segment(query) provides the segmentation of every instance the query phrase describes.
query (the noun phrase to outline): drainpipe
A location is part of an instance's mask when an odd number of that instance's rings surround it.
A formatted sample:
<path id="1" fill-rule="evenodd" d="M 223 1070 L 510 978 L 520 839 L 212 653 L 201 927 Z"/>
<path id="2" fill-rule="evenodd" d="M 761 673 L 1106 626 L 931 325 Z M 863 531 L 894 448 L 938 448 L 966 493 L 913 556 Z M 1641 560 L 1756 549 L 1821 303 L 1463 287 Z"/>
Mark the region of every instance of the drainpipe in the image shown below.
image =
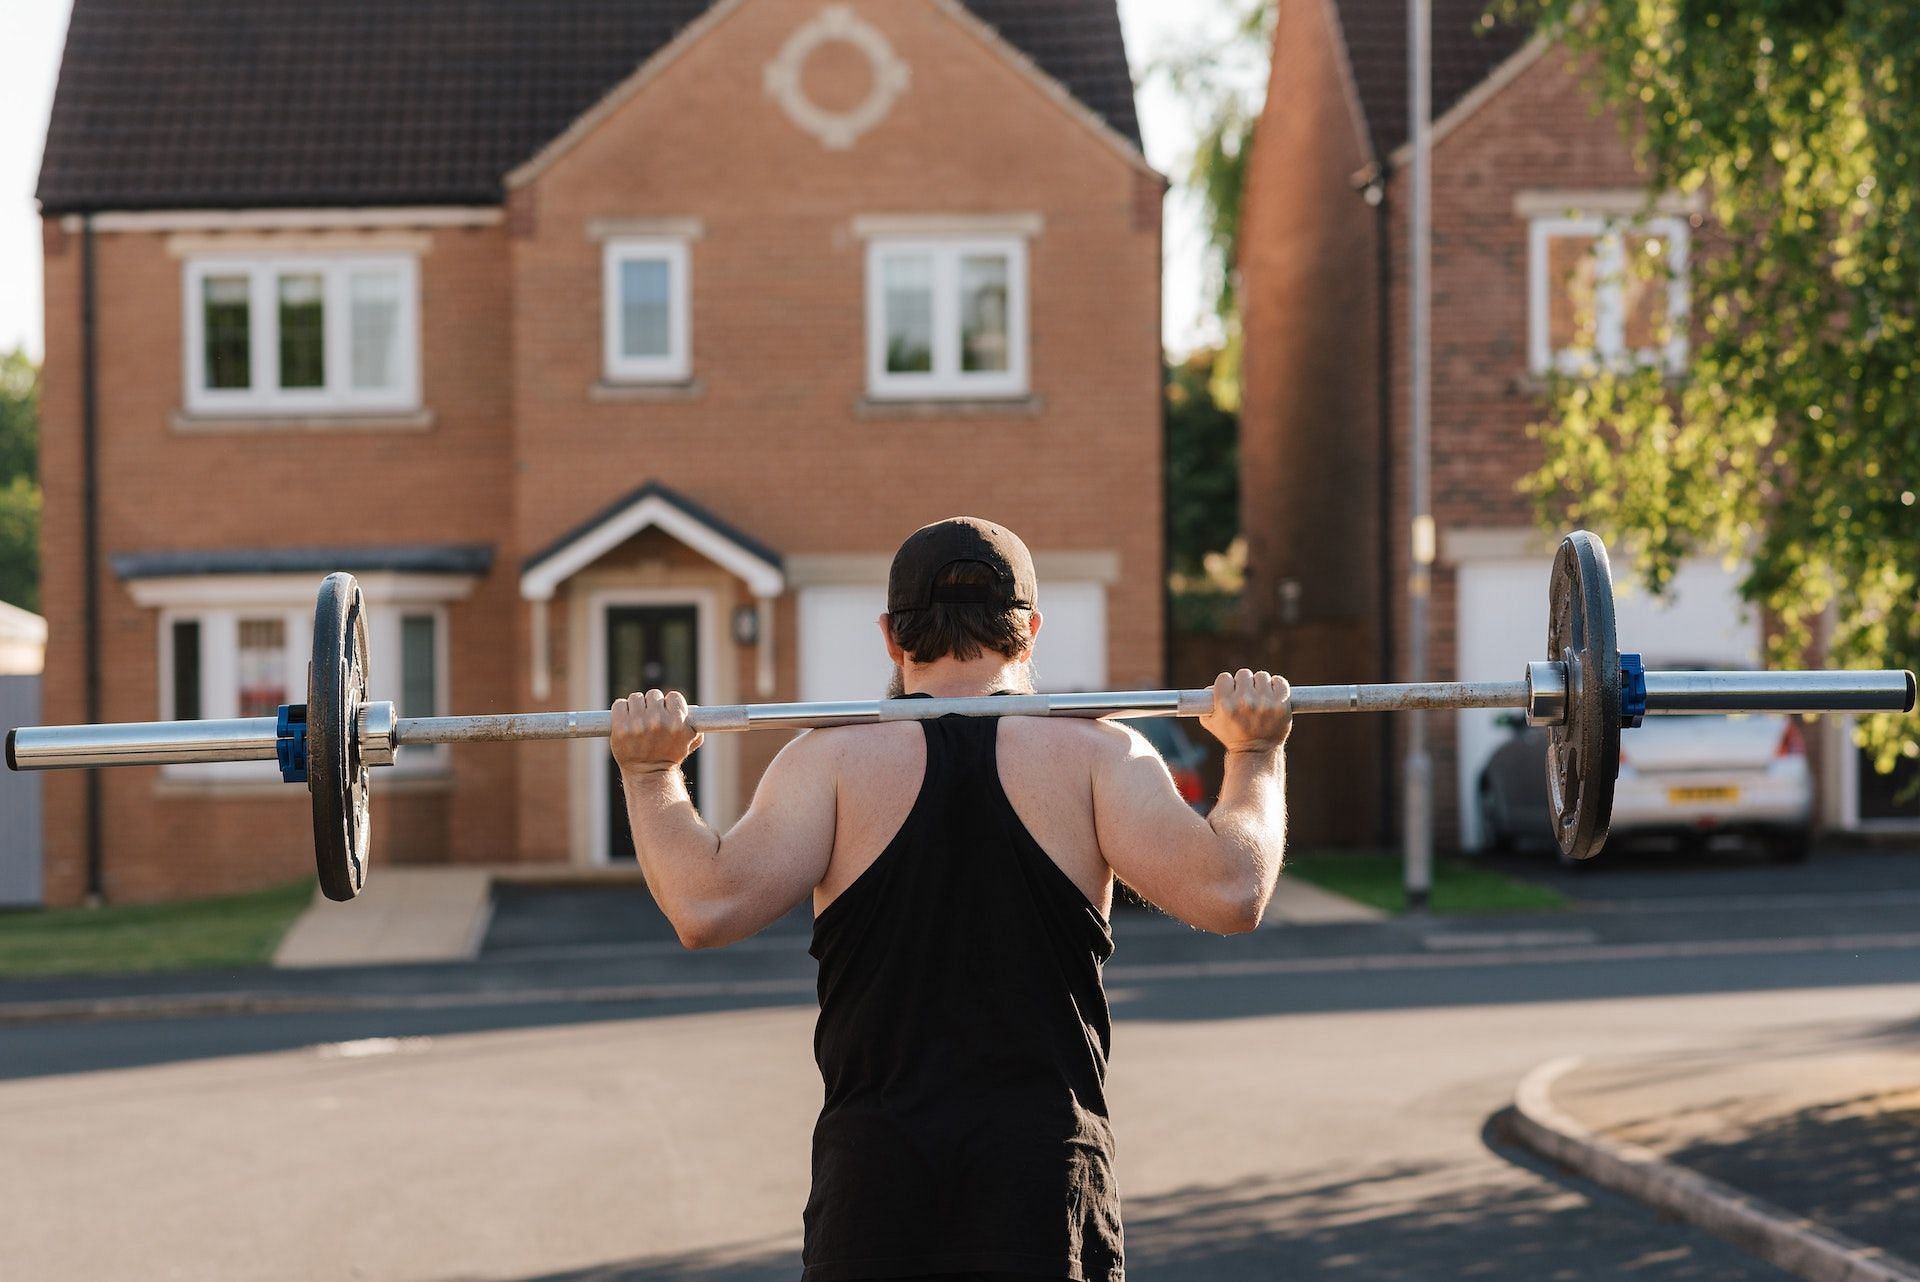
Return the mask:
<path id="1" fill-rule="evenodd" d="M 1376 447 L 1377 469 L 1376 483 L 1377 637 L 1376 670 L 1387 674 L 1394 670 L 1393 624 L 1395 597 L 1392 554 L 1395 538 L 1392 481 L 1393 437 L 1392 330 L 1392 223 L 1386 171 L 1377 169 L 1362 193 L 1375 215 L 1376 283 Z M 1396 785 L 1394 744 L 1390 720 L 1381 724 L 1377 766 L 1381 800 L 1393 797 Z M 1384 804 L 1377 807 L 1376 841 L 1386 847 L 1395 836 L 1394 807 Z"/>
<path id="2" fill-rule="evenodd" d="M 1417 683 L 1427 681 L 1429 604 L 1436 542 L 1430 490 L 1431 304 L 1431 0 L 1408 0 L 1409 52 L 1409 131 L 1412 147 L 1409 235 L 1409 501 L 1408 658 L 1406 681 Z M 1405 761 L 1405 814 L 1402 841 L 1406 903 L 1411 912 L 1425 911 L 1432 878 L 1433 781 L 1425 712 L 1415 709 L 1405 717 L 1408 745 Z"/>
<path id="3" fill-rule="evenodd" d="M 96 256 L 92 213 L 83 213 L 81 242 L 82 272 L 82 480 L 85 722 L 93 725 L 102 721 L 99 596 L 98 591 L 97 426 Z M 85 771 L 87 903 L 95 906 L 105 901 L 102 840 L 103 810 L 100 770 Z"/>

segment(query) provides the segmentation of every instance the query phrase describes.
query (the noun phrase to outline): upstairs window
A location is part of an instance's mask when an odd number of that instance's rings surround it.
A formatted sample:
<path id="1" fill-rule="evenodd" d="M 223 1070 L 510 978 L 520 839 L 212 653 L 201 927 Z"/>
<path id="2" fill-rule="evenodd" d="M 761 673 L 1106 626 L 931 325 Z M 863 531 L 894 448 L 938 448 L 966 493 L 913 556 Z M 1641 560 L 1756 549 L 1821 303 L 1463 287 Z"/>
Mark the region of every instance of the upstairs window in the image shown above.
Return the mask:
<path id="1" fill-rule="evenodd" d="M 1578 374 L 1602 368 L 1658 366 L 1675 373 L 1685 365 L 1688 349 L 1688 221 L 1678 216 L 1625 221 L 1592 216 L 1537 217 L 1531 223 L 1529 249 L 1529 359 L 1532 372 Z"/>
<path id="2" fill-rule="evenodd" d="M 1026 243 L 1017 237 L 931 240 L 875 239 L 868 248 L 868 394 L 888 398 L 959 398 L 1019 396 L 1027 391 Z"/>
<path id="3" fill-rule="evenodd" d="M 187 409 L 198 413 L 295 414 L 410 410 L 419 406 L 417 269 L 411 257 L 344 256 L 291 258 L 211 257 L 191 259 L 184 270 Z"/>
<path id="4" fill-rule="evenodd" d="M 690 377 L 689 253 L 685 239 L 620 237 L 607 240 L 604 252 L 604 377 L 609 383 L 682 382 Z"/>

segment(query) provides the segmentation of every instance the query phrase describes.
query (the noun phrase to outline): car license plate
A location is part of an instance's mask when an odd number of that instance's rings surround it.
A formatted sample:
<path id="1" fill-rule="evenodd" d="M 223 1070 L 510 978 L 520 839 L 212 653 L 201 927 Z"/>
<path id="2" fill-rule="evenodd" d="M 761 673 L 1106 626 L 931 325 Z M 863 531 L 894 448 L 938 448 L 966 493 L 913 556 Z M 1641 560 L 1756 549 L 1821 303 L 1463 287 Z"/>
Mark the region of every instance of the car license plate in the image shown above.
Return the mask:
<path id="1" fill-rule="evenodd" d="M 1669 802 L 1673 804 L 1695 804 L 1713 802 L 1733 802 L 1738 800 L 1739 788 L 1731 786 L 1694 786 L 1692 787 L 1672 787 L 1668 789 Z"/>

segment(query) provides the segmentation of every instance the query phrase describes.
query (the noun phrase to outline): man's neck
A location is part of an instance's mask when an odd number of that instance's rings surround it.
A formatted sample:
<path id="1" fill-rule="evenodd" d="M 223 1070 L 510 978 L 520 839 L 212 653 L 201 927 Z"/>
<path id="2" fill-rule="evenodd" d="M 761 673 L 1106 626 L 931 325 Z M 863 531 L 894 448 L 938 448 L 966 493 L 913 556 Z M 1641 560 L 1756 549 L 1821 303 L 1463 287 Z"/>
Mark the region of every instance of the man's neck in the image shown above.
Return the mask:
<path id="1" fill-rule="evenodd" d="M 1025 661 L 1012 661 L 990 651 L 973 660 L 942 659 L 926 665 L 907 664 L 902 674 L 904 693 L 929 695 L 936 698 L 978 696 L 1003 690 L 1026 691 L 1032 681 Z"/>

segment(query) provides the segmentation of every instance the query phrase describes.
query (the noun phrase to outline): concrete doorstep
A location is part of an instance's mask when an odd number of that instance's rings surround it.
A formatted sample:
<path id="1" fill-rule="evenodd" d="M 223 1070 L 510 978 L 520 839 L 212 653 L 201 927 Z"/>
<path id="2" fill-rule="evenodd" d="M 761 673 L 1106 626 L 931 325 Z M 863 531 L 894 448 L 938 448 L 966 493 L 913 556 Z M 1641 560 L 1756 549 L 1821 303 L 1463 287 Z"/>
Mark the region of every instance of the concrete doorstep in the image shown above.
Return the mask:
<path id="1" fill-rule="evenodd" d="M 272 962 L 278 968 L 299 968 L 470 960 L 479 954 L 491 915 L 492 871 L 482 868 L 398 868 L 380 868 L 364 893 L 347 903 L 335 903 L 319 895 L 283 937 Z"/>
<path id="2" fill-rule="evenodd" d="M 1588 1125 L 1556 1100 L 1556 1090 L 1586 1066 L 1581 1057 L 1569 1057 L 1544 1063 L 1521 1080 L 1507 1125 L 1512 1136 L 1530 1150 L 1591 1181 L 1701 1229 L 1808 1282 L 1920 1282 L 1920 1266 L 1666 1158 L 1650 1148 Z M 1645 1116 L 1609 1129 L 1650 1128 L 1670 1121 L 1673 1133 L 1684 1134 L 1692 1107 L 1684 1099 L 1668 1105 L 1671 1118 Z"/>

